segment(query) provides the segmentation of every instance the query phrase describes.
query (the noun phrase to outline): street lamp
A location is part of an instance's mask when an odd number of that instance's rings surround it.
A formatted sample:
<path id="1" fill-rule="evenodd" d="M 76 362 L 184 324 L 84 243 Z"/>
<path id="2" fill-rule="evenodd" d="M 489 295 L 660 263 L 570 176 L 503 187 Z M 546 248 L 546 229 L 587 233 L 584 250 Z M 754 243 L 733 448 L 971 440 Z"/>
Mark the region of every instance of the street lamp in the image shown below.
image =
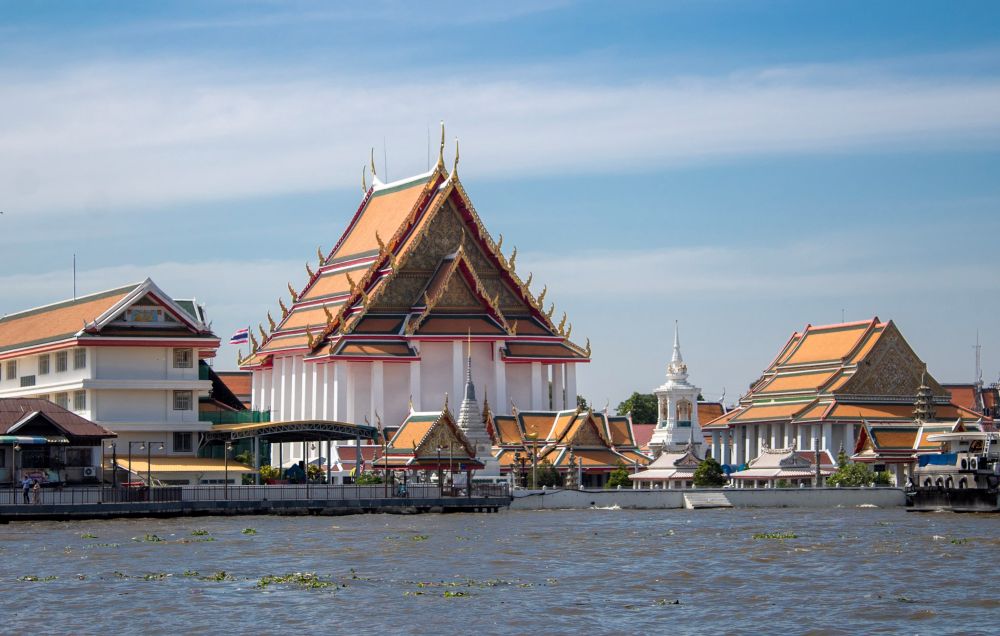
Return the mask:
<path id="1" fill-rule="evenodd" d="M 115 442 L 112 442 L 106 447 L 112 450 L 112 468 L 113 488 L 117 488 L 117 463 L 116 446 L 117 446 Z M 102 483 L 103 481 L 103 472 L 102 473 Z M 103 465 L 101 470 L 103 471 Z"/>
<path id="2" fill-rule="evenodd" d="M 443 446 L 439 445 L 436 447 L 437 453 L 437 470 L 439 490 L 439 496 L 443 498 L 443 476 L 441 468 L 441 451 L 443 450 Z"/>
<path id="3" fill-rule="evenodd" d="M 515 450 L 513 458 L 513 462 L 511 470 L 513 474 L 514 478 L 512 481 L 515 487 L 520 487 L 521 483 L 521 474 L 523 469 L 522 458 L 519 451 Z"/>
<path id="4" fill-rule="evenodd" d="M 16 480 L 18 459 L 21 449 L 20 444 L 16 443 L 12 446 L 13 454 L 13 460 L 11 474 L 11 478 L 13 502 L 15 505 L 17 502 Z"/>
<path id="5" fill-rule="evenodd" d="M 224 499 L 228 500 L 228 485 L 229 481 L 228 476 L 228 464 L 229 454 L 232 448 L 232 441 L 226 441 L 224 447 L 224 461 L 225 471 L 224 476 Z"/>

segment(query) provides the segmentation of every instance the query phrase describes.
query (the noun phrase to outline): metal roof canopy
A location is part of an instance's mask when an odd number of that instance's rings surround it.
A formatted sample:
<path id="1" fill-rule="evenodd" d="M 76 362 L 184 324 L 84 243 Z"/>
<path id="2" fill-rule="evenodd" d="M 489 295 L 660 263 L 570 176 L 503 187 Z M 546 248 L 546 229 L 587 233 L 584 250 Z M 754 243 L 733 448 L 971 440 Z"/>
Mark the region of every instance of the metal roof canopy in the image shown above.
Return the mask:
<path id="1" fill-rule="evenodd" d="M 204 434 L 207 443 L 222 443 L 226 441 L 260 437 L 275 443 L 336 440 L 354 440 L 358 438 L 370 440 L 376 439 L 378 432 L 376 427 L 324 420 L 305 420 L 299 421 L 241 424 L 231 424 L 216 426 Z"/>

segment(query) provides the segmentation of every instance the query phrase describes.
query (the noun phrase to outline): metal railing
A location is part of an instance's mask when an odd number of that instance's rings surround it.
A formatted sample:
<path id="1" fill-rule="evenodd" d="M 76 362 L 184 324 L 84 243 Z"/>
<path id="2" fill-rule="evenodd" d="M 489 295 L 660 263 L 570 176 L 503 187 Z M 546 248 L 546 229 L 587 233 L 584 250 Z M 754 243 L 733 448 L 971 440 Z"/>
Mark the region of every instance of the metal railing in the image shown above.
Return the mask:
<path id="1" fill-rule="evenodd" d="M 345 485 L 311 484 L 166 486 L 149 488 L 145 486 L 46 488 L 28 493 L 27 502 L 21 489 L 0 489 L 0 506 L 9 505 L 27 506 L 36 505 L 80 505 L 108 503 L 205 502 L 216 501 L 235 501 L 252 502 L 275 501 L 326 501 L 406 499 L 413 501 L 470 498 L 510 498 L 510 491 L 506 484 L 473 484 L 471 493 L 463 487 L 440 487 L 435 484 L 397 484 Z"/>

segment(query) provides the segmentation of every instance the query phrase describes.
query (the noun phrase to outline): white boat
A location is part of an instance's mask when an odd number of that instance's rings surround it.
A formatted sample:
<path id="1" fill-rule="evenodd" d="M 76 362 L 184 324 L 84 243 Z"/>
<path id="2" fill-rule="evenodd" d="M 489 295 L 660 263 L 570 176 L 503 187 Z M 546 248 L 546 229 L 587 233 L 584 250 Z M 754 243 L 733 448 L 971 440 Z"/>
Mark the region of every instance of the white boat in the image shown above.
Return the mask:
<path id="1" fill-rule="evenodd" d="M 927 441 L 942 443 L 941 453 L 923 455 L 918 458 L 918 466 L 914 469 L 912 480 L 906 486 L 907 508 L 916 511 L 951 510 L 958 512 L 990 512 L 999 510 L 998 489 L 1000 482 L 1000 433 L 994 432 L 971 431 L 966 432 L 941 433 L 928 436 Z"/>

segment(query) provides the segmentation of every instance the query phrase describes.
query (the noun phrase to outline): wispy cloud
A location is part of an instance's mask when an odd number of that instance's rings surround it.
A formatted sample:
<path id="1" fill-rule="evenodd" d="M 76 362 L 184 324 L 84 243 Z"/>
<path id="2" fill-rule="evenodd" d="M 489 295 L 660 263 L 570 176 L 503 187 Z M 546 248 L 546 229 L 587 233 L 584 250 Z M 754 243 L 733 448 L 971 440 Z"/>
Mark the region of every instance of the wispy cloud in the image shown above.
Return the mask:
<path id="1" fill-rule="evenodd" d="M 876 73 L 860 65 L 853 74 L 819 68 L 759 70 L 736 75 L 656 79 L 618 84 L 570 84 L 549 78 L 516 79 L 511 69 L 502 76 L 440 76 L 434 77 L 330 76 L 308 70 L 284 76 L 281 69 L 261 69 L 253 75 L 236 68 L 206 68 L 180 62 L 78 67 L 40 78 L 8 71 L 0 87 L 0 184 L 6 210 L 33 212 L 154 205 L 354 186 L 368 148 L 387 138 L 390 178 L 425 169 L 426 124 L 443 117 L 463 137 L 464 172 L 496 176 L 590 172 L 619 173 L 772 153 L 814 153 L 901 147 L 918 148 L 994 144 L 1000 139 L 1000 80 L 988 77 L 955 80 Z"/>

